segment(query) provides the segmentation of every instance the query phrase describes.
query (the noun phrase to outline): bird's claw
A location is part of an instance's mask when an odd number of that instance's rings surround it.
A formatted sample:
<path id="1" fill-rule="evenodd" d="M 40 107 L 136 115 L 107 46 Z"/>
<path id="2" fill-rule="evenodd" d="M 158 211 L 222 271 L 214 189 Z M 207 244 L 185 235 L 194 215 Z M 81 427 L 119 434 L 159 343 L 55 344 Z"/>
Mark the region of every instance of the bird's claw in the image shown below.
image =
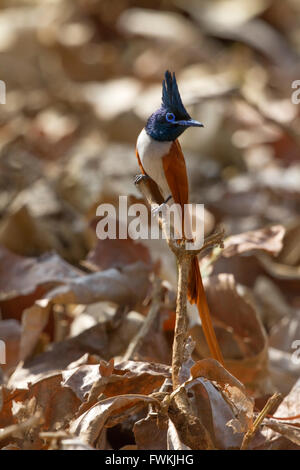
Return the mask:
<path id="1" fill-rule="evenodd" d="M 134 184 L 139 184 L 143 179 L 144 181 L 149 179 L 149 176 L 148 175 L 140 174 L 138 175 L 136 175 L 134 179 Z"/>

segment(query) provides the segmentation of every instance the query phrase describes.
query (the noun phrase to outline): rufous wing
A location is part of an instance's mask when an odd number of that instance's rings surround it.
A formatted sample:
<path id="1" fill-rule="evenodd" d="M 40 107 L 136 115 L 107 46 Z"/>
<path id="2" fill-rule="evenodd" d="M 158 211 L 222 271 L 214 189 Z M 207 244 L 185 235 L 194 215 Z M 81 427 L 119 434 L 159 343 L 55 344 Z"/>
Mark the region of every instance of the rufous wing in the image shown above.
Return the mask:
<path id="1" fill-rule="evenodd" d="M 167 181 L 173 197 L 173 202 L 180 204 L 183 211 L 184 205 L 188 203 L 189 192 L 188 189 L 188 182 L 186 166 L 184 156 L 182 152 L 181 147 L 177 139 L 172 144 L 168 153 L 163 158 L 163 167 Z"/>
<path id="2" fill-rule="evenodd" d="M 210 350 L 211 355 L 222 364 L 224 364 L 223 356 L 220 350 L 213 326 L 209 310 L 203 285 L 197 257 L 192 260 L 191 270 L 189 274 L 188 285 L 188 297 L 191 303 L 195 303 L 198 309 L 202 324 L 203 331 Z M 176 140 L 171 146 L 169 153 L 163 157 L 163 166 L 166 178 L 172 194 L 175 203 L 180 203 L 182 210 L 182 214 L 184 214 L 184 204 L 188 204 L 188 181 L 185 160 L 179 142 Z"/>

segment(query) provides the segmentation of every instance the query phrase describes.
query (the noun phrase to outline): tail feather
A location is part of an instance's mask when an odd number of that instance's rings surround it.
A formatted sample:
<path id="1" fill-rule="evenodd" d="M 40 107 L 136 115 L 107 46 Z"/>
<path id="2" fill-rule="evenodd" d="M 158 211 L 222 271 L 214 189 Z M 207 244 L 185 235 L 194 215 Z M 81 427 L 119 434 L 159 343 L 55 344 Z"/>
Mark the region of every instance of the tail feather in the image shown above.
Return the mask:
<path id="1" fill-rule="evenodd" d="M 197 305 L 198 310 L 201 321 L 204 334 L 212 357 L 217 360 L 224 366 L 224 361 L 216 336 L 213 326 L 208 306 L 203 284 L 199 266 L 197 258 L 195 257 L 192 262 L 191 269 L 189 277 L 188 296 L 191 303 Z"/>

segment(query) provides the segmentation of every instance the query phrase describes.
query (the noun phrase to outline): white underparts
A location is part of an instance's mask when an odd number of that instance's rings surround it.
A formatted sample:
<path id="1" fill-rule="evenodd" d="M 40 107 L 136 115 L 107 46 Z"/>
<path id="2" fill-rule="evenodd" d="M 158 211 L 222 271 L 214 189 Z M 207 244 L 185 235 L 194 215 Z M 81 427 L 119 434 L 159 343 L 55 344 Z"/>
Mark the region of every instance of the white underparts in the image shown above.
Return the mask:
<path id="1" fill-rule="evenodd" d="M 168 154 L 171 146 L 172 142 L 164 142 L 156 141 L 146 133 L 144 128 L 139 135 L 137 141 L 137 150 L 143 167 L 145 171 L 157 184 L 164 199 L 168 198 L 171 192 L 166 179 L 163 167 L 163 163 L 162 159 L 164 155 Z"/>

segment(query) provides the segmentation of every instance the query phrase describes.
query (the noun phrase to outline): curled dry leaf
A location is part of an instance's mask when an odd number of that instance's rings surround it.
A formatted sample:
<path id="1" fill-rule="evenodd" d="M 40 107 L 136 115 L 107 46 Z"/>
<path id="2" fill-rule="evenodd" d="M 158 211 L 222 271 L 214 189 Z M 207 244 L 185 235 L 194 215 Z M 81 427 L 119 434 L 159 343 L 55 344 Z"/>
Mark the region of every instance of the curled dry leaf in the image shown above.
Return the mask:
<path id="1" fill-rule="evenodd" d="M 246 232 L 228 237 L 224 242 L 224 249 L 222 252 L 222 256 L 229 257 L 254 250 L 262 250 L 270 253 L 276 256 L 281 250 L 283 245 L 282 241 L 285 233 L 285 228 L 281 225 L 275 225 L 258 230 Z"/>
<path id="2" fill-rule="evenodd" d="M 242 434 L 236 434 L 232 428 L 225 425 L 235 418 L 235 413 L 231 406 L 213 383 L 201 378 L 197 378 L 188 383 L 185 387 L 191 407 L 193 415 L 197 417 L 201 421 L 214 446 L 209 448 L 223 449 L 238 448 L 242 439 Z M 203 449 L 201 442 L 199 440 L 196 449 Z"/>
<path id="3" fill-rule="evenodd" d="M 288 395 L 287 395 L 279 406 L 274 414 L 274 418 L 275 417 L 281 418 L 286 417 L 292 418 L 293 416 L 297 416 L 297 418 L 288 421 L 292 424 L 300 425 L 300 416 L 299 418 L 300 412 L 300 378 L 298 380 Z"/>
<path id="4" fill-rule="evenodd" d="M 55 253 L 47 253 L 37 258 L 20 256 L 13 253 L 4 247 L 0 245 L 0 302 L 2 313 L 4 318 L 9 317 L 19 318 L 24 308 L 28 307 L 33 304 L 34 300 L 39 298 L 54 286 L 59 285 L 62 281 L 66 282 L 77 278 L 84 274 L 66 262 Z"/>
<path id="5" fill-rule="evenodd" d="M 71 432 L 79 436 L 82 441 L 97 448 L 97 443 L 101 437 L 101 433 L 104 427 L 108 427 L 113 426 L 125 420 L 130 413 L 134 412 L 148 404 L 155 404 L 159 403 L 155 399 L 145 395 L 133 395 L 128 394 L 114 397 L 98 402 L 82 415 L 70 423 L 70 432 Z"/>
<path id="6" fill-rule="evenodd" d="M 268 331 L 272 329 L 279 321 L 285 317 L 292 317 L 295 313 L 293 308 L 288 303 L 285 298 L 283 293 L 270 277 L 263 275 L 258 277 L 255 283 L 253 292 L 255 297 L 259 304 L 260 312 L 263 323 Z"/>
<path id="7" fill-rule="evenodd" d="M 151 266 L 151 257 L 148 248 L 140 242 L 136 242 L 128 236 L 126 239 L 112 239 L 98 240 L 95 247 L 88 253 L 86 260 L 99 268 L 101 271 L 109 268 L 119 268 L 141 261 L 145 263 L 145 265 Z"/>
<path id="8" fill-rule="evenodd" d="M 69 339 L 69 351 L 63 343 L 57 343 L 55 351 L 46 352 L 26 362 L 25 366 L 17 369 L 10 379 L 8 385 L 11 390 L 22 390 L 26 393 L 34 386 L 47 379 L 59 380 L 62 387 L 70 390 L 82 402 L 87 402 L 84 407 L 88 408 L 96 402 L 99 394 L 103 393 L 108 397 L 123 394 L 149 394 L 161 386 L 165 379 L 170 377 L 170 367 L 165 365 L 145 362 L 125 361 L 113 366 L 112 360 L 104 367 L 104 360 L 97 364 L 89 354 L 82 355 L 81 349 L 85 341 L 91 341 L 91 344 L 101 341 L 101 337 L 94 335 L 92 331 L 88 330 L 83 337 Z M 76 355 L 81 354 L 80 358 L 75 362 L 70 362 Z M 94 396 L 90 396 L 93 388 Z"/>
<path id="9" fill-rule="evenodd" d="M 192 378 L 204 377 L 209 380 L 218 382 L 221 386 L 225 386 L 227 384 L 233 387 L 239 388 L 245 394 L 245 389 L 244 385 L 229 372 L 217 361 L 213 359 L 209 358 L 198 361 L 194 363 L 190 370 L 190 374 Z"/>
<path id="10" fill-rule="evenodd" d="M 179 436 L 175 426 L 173 422 L 169 419 L 168 423 L 167 438 L 167 449 L 170 450 L 191 450 L 189 447 L 182 443 Z"/>
<path id="11" fill-rule="evenodd" d="M 81 401 L 88 400 L 93 386 L 97 383 L 98 395 L 103 392 L 106 397 L 111 397 L 122 394 L 149 394 L 161 386 L 164 380 L 170 376 L 170 368 L 162 364 L 149 363 L 145 362 L 125 361 L 114 366 L 109 376 L 101 374 L 99 365 L 83 365 L 73 369 L 67 370 L 62 372 L 62 385 L 71 388 Z"/>
<path id="12" fill-rule="evenodd" d="M 219 248 L 215 248 L 212 253 L 204 257 L 201 261 L 201 265 L 202 269 L 213 275 L 224 273 L 229 273 L 233 274 L 237 282 L 249 287 L 253 287 L 258 277 L 264 274 L 264 269 L 259 260 L 266 257 L 269 259 L 269 254 L 277 257 L 284 244 L 284 237 L 287 230 L 281 225 L 275 225 L 260 229 L 242 233 L 228 237 L 224 242 L 224 251 Z"/>
<path id="13" fill-rule="evenodd" d="M 254 403 L 252 399 L 248 397 L 244 386 L 231 374 L 214 359 L 205 359 L 195 363 L 191 369 L 191 381 L 186 385 L 191 394 L 190 400 L 195 404 L 203 422 L 209 431 L 217 448 L 238 448 L 242 440 L 242 433 L 246 432 L 252 424 Z"/>
<path id="14" fill-rule="evenodd" d="M 40 335 L 46 326 L 48 322 L 49 317 L 49 313 L 51 309 L 51 305 L 46 298 L 42 300 L 37 300 L 33 306 L 29 308 L 24 310 L 22 317 L 22 331 L 20 345 L 20 354 L 19 356 L 20 360 L 23 360 L 30 356 L 33 350 L 36 345 Z"/>
<path id="15" fill-rule="evenodd" d="M 271 276 L 284 293 L 285 297 L 291 300 L 296 299 L 297 302 L 300 286 L 300 251 L 299 246 L 300 224 L 299 219 L 287 225 L 286 232 L 283 242 L 283 246 L 277 258 L 275 259 L 271 257 L 266 253 L 260 253 L 257 259 L 260 265 L 269 276 Z"/>
<path id="16" fill-rule="evenodd" d="M 105 271 L 94 273 L 79 277 L 56 288 L 47 294 L 46 298 L 53 302 L 65 304 L 89 304 L 101 301 L 110 301 L 122 305 L 133 305 L 144 298 L 147 292 L 148 284 L 149 269 L 141 262 L 136 263 L 125 267 L 121 271 L 114 268 Z"/>
<path id="17" fill-rule="evenodd" d="M 293 355 L 295 352 L 294 350 L 292 354 L 270 347 L 268 351 L 269 357 L 270 371 L 272 382 L 278 391 L 284 395 L 287 395 L 297 380 L 299 376 L 300 370 L 300 364 L 293 361 Z"/>
<path id="18" fill-rule="evenodd" d="M 39 335 L 45 326 L 49 312 L 52 303 L 69 304 L 90 304 L 101 301 L 110 301 L 120 305 L 133 305 L 143 300 L 148 290 L 149 282 L 149 269 L 142 263 L 139 262 L 125 267 L 120 271 L 116 269 L 111 269 L 78 277 L 69 281 L 62 281 L 60 286 L 53 289 L 46 294 L 43 299 L 39 300 L 31 307 L 23 312 L 24 320 L 21 344 L 21 360 L 28 358 L 35 346 Z M 34 330 L 30 327 L 26 325 L 34 325 Z"/>
<path id="19" fill-rule="evenodd" d="M 44 378 L 54 376 L 61 373 L 65 369 L 78 366 L 82 364 L 91 364 L 96 363 L 92 355 L 104 356 L 107 348 L 108 340 L 104 325 L 100 323 L 89 329 L 77 336 L 58 343 L 54 343 L 51 349 L 28 360 L 24 364 L 17 368 L 11 376 L 8 383 L 10 387 L 27 389 L 29 384 L 33 384 Z"/>
<path id="20" fill-rule="evenodd" d="M 182 444 L 193 449 L 226 449 L 239 448 L 243 438 L 243 433 L 249 430 L 252 424 L 254 401 L 247 396 L 245 387 L 219 363 L 213 359 L 205 359 L 194 363 L 191 358 L 193 343 L 189 340 L 187 344 L 185 361 L 182 368 L 182 372 L 187 378 L 187 372 L 190 367 L 189 377 L 184 381 L 179 389 L 174 393 L 169 415 L 178 434 L 173 436 L 173 445 L 179 448 Z M 201 439 L 196 440 L 188 434 L 196 426 L 206 430 Z M 179 421 L 177 415 L 182 415 Z M 171 411 L 175 404 L 175 410 Z"/>
<path id="21" fill-rule="evenodd" d="M 134 425 L 133 430 L 138 449 L 139 450 L 163 450 L 167 449 L 167 439 L 168 421 L 165 419 L 157 419 L 157 416 L 149 413 L 146 417 L 138 421 Z"/>
<path id="22" fill-rule="evenodd" d="M 290 441 L 295 444 L 300 448 L 300 427 L 294 426 L 290 424 L 287 422 L 282 422 L 275 419 L 265 419 L 263 423 L 266 426 L 272 430 L 275 434 L 279 434 Z M 272 440 L 272 435 L 268 434 L 268 438 L 271 442 Z"/>

